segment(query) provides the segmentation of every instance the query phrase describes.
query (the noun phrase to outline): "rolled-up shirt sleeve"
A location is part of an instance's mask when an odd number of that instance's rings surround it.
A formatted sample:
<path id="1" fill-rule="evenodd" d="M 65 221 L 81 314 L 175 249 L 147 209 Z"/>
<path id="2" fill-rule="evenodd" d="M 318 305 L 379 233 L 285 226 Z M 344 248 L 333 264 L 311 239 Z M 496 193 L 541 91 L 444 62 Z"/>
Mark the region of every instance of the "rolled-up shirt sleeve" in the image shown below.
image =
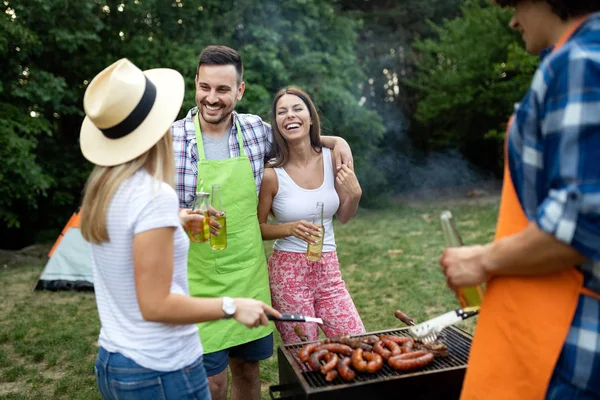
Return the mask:
<path id="1" fill-rule="evenodd" d="M 582 55 L 569 61 L 568 68 L 561 68 L 561 75 L 555 77 L 548 91 L 550 97 L 545 101 L 546 120 L 542 127 L 542 141 L 545 155 L 544 166 L 540 172 L 547 188 L 546 196 L 537 209 L 537 224 L 541 229 L 574 248 L 585 256 L 600 262 L 600 64 Z"/>

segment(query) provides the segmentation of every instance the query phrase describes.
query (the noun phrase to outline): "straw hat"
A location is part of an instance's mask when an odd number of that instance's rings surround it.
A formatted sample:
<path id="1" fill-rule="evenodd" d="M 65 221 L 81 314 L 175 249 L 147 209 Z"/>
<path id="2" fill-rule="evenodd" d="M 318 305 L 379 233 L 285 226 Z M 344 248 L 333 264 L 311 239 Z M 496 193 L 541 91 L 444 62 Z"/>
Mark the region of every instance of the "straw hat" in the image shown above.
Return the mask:
<path id="1" fill-rule="evenodd" d="M 134 159 L 152 148 L 167 132 L 179 112 L 184 97 L 184 80 L 180 73 L 171 69 L 155 69 L 142 71 L 127 59 L 121 59 L 100 72 L 90 83 L 85 93 L 83 103 L 86 115 L 80 131 L 80 147 L 85 158 L 95 164 L 103 166 L 114 166 Z"/>

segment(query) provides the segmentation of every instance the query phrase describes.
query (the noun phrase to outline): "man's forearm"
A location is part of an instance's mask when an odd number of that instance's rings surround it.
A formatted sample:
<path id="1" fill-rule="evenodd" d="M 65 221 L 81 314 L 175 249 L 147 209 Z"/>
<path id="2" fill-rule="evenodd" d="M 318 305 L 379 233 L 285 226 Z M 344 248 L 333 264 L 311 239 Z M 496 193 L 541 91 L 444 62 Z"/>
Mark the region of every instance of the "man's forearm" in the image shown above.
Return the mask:
<path id="1" fill-rule="evenodd" d="M 357 212 L 358 206 L 360 200 L 360 196 L 354 196 L 356 197 L 346 199 L 340 202 L 340 205 L 336 214 L 337 217 L 340 223 L 344 224 L 350 220 Z"/>
<path id="2" fill-rule="evenodd" d="M 335 136 L 321 136 L 321 141 L 324 146 L 330 149 L 333 149 L 338 143 L 345 142 L 343 138 Z"/>
<path id="3" fill-rule="evenodd" d="M 488 245 L 482 260 L 485 269 L 491 276 L 498 275 L 541 275 L 565 269 L 582 263 L 586 258 L 575 249 L 543 231 L 534 223 L 530 223 L 525 230 L 517 234 L 505 238 L 497 242 Z"/>

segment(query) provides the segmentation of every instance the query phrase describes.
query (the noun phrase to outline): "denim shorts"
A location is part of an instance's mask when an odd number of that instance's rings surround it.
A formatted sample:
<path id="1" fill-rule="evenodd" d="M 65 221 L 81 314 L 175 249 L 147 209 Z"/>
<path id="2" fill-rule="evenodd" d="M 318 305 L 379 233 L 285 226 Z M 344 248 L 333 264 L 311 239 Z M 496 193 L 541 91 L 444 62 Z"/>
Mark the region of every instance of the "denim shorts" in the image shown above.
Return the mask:
<path id="1" fill-rule="evenodd" d="M 136 399 L 151 400 L 186 399 L 207 400 L 211 399 L 207 378 L 202 357 L 200 357 L 190 365 L 179 370 L 166 372 L 153 370 L 145 368 L 119 353 L 111 353 L 100 347 L 94 369 L 101 396 L 106 400 L 132 400 Z"/>
<path id="2" fill-rule="evenodd" d="M 221 372 L 227 368 L 230 357 L 247 361 L 258 361 L 267 359 L 273 355 L 273 332 L 265 337 L 246 343 L 226 349 L 210 353 L 204 354 L 204 363 L 207 375 L 212 376 Z"/>

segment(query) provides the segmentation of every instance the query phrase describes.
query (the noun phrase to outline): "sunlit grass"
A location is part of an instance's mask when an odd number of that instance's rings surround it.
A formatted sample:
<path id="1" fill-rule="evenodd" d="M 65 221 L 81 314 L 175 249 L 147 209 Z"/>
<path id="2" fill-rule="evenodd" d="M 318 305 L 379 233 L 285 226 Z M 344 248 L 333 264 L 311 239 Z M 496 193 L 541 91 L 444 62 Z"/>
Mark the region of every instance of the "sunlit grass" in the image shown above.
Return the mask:
<path id="1" fill-rule="evenodd" d="M 99 399 L 93 372 L 99 323 L 93 294 L 77 293 L 47 293 L 30 291 L 41 273 L 42 265 L 0 270 L 0 399 Z M 378 211 L 362 211 L 346 225 L 336 224 L 335 231 L 339 257 L 344 278 L 368 332 L 403 326 L 393 315 L 393 310 L 400 309 L 420 322 L 459 305 L 446 287 L 438 263 L 445 242 L 439 226 L 438 214 L 443 208 L 438 205 L 424 205 L 419 207 L 396 207 Z M 453 206 L 452 210 L 460 232 L 466 244 L 484 243 L 492 239 L 497 211 L 495 204 Z M 269 399 L 268 386 L 278 383 L 277 361 L 275 356 L 261 364 L 262 399 Z M 462 323 L 461 328 L 472 331 L 475 320 Z M 282 343 L 277 333 L 275 339 L 276 347 Z M 267 253 L 271 251 L 272 243 L 266 243 Z"/>

